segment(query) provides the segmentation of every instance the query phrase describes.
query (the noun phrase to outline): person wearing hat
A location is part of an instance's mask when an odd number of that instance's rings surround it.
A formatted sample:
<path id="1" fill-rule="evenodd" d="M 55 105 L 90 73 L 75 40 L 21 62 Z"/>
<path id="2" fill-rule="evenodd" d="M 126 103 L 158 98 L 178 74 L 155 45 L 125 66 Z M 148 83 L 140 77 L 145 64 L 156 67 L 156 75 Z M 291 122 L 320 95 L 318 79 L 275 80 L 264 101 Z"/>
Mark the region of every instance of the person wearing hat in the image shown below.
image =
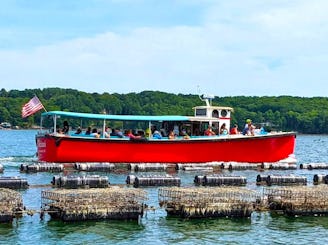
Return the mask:
<path id="1" fill-rule="evenodd" d="M 255 127 L 252 123 L 252 120 L 251 119 L 247 119 L 246 122 L 246 124 L 242 133 L 244 134 L 242 135 L 249 135 L 254 136 Z"/>

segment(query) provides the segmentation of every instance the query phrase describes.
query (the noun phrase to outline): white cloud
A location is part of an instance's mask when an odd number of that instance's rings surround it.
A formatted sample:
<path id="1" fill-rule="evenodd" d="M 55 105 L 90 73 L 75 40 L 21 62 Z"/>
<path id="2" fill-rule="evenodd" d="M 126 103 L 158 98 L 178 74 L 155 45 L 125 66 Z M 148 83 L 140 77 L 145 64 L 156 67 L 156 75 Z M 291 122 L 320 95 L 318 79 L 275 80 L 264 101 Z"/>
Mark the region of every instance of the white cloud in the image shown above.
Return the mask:
<path id="1" fill-rule="evenodd" d="M 187 26 L 177 25 L 172 27 L 160 28 L 139 27 L 130 32 L 123 34 L 108 32 L 86 38 L 79 38 L 27 50 L 0 51 L 0 84 L 7 89 L 41 88 L 48 87 L 66 87 L 91 92 L 116 92 L 120 93 L 137 92 L 148 89 L 179 93 L 196 93 L 199 84 L 203 91 L 222 96 L 231 95 L 274 95 L 287 94 L 305 96 L 325 95 L 325 90 L 321 87 L 328 78 L 326 71 L 328 54 L 325 42 L 327 34 L 327 18 L 324 12 L 328 4 L 324 1 L 290 1 L 287 5 L 285 1 L 267 1 L 265 5 L 261 0 L 256 1 L 214 1 L 204 16 L 204 23 L 197 26 Z"/>

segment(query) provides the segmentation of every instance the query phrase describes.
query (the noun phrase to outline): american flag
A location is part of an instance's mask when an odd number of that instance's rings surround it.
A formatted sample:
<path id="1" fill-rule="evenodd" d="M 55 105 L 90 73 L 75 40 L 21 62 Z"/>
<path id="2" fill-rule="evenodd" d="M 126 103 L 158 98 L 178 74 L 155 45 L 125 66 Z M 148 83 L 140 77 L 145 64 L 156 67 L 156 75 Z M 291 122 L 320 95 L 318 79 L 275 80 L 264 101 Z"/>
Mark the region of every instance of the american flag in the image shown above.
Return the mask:
<path id="1" fill-rule="evenodd" d="M 42 109 L 44 109 L 44 107 L 37 96 L 35 95 L 31 100 L 22 107 L 22 118 L 28 117 L 29 116 L 33 114 Z"/>

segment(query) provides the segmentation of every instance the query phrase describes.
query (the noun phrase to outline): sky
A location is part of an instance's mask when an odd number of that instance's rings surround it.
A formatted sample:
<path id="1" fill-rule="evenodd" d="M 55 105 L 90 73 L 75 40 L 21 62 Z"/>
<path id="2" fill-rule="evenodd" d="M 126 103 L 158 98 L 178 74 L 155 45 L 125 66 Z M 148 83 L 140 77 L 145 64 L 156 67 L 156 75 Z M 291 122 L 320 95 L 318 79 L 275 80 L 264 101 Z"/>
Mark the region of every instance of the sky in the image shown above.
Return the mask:
<path id="1" fill-rule="evenodd" d="M 145 90 L 160 91 L 172 93 L 193 94 L 203 93 L 218 96 L 275 96 L 286 95 L 306 97 L 327 96 L 328 84 L 328 0 L 156 0 L 0 0 L 0 89 L 19 90 L 54 87 L 75 89 L 91 93 L 138 93 Z"/>

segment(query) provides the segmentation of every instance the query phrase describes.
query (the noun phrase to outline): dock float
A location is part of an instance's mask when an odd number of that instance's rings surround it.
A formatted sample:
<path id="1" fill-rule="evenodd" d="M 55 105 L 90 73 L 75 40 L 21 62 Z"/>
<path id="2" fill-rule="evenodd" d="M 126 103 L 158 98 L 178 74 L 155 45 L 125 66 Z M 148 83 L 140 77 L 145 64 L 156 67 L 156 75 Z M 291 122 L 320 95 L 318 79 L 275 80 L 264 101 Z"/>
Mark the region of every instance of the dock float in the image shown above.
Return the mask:
<path id="1" fill-rule="evenodd" d="M 20 193 L 16 191 L 6 188 L 0 188 L 0 223 L 8 223 L 12 222 L 14 218 L 21 216 L 18 212 L 24 210 L 22 197 Z"/>
<path id="2" fill-rule="evenodd" d="M 270 175 L 266 176 L 262 175 L 257 175 L 256 182 L 257 185 L 269 185 L 267 186 L 276 185 L 306 185 L 307 183 L 307 179 L 305 176 L 285 175 Z"/>
<path id="3" fill-rule="evenodd" d="M 42 172 L 63 172 L 64 168 L 64 166 L 63 164 L 53 163 L 35 163 L 33 164 L 21 164 L 20 169 L 21 172 L 31 173 Z"/>
<path id="4" fill-rule="evenodd" d="M 180 186 L 181 182 L 181 181 L 180 177 L 176 177 L 171 175 L 151 175 L 149 176 L 136 176 L 134 180 L 133 185 L 135 188 L 142 187 L 161 186 Z M 130 179 L 131 181 L 131 176 Z"/>
<path id="5" fill-rule="evenodd" d="M 147 163 L 141 164 L 129 164 L 128 169 L 133 172 L 144 172 L 161 171 L 165 171 L 170 170 L 168 169 L 174 170 L 176 166 L 176 164 L 171 164 L 153 163 Z"/>
<path id="6" fill-rule="evenodd" d="M 241 186 L 246 185 L 247 181 L 246 177 L 241 176 L 237 176 L 217 175 L 206 175 L 204 176 L 195 176 L 194 183 L 199 185 L 210 186 L 223 186 L 221 185 L 228 186 Z"/>
<path id="7" fill-rule="evenodd" d="M 27 179 L 18 177 L 0 177 L 0 188 L 20 189 L 27 189 L 29 186 Z"/>
<path id="8" fill-rule="evenodd" d="M 191 171 L 217 171 L 221 169 L 222 162 L 210 162 L 206 163 L 180 163 L 176 164 L 176 170 Z"/>
<path id="9" fill-rule="evenodd" d="M 328 169 L 328 163 L 310 163 L 306 164 L 300 164 L 300 169 L 306 169 L 310 170 L 317 169 Z"/>
<path id="10" fill-rule="evenodd" d="M 54 187 L 65 188 L 70 188 L 74 189 L 79 188 L 104 188 L 109 186 L 109 180 L 107 176 L 92 175 L 86 176 L 77 176 L 71 175 L 73 176 L 54 176 L 51 182 L 51 183 Z"/>
<path id="11" fill-rule="evenodd" d="M 255 163 L 249 163 L 231 162 L 226 162 L 221 164 L 221 169 L 228 169 L 229 171 L 236 170 L 257 170 L 262 165 Z"/>
<path id="12" fill-rule="evenodd" d="M 115 168 L 115 164 L 111 163 L 75 163 L 74 166 L 75 169 L 79 171 L 94 172 L 110 172 L 114 170 Z"/>
<path id="13" fill-rule="evenodd" d="M 313 178 L 313 183 L 314 185 L 323 184 L 328 184 L 328 175 L 324 174 L 315 174 Z"/>
<path id="14" fill-rule="evenodd" d="M 159 188 L 159 203 L 161 207 L 164 207 L 168 215 L 172 216 L 176 216 L 184 218 L 198 218 L 221 217 L 250 217 L 254 209 L 253 203 L 255 203 L 257 196 L 256 192 L 245 188 L 231 187 L 196 187 L 192 188 L 190 187 L 186 188 L 176 187 Z"/>
<path id="15" fill-rule="evenodd" d="M 65 221 L 73 221 L 96 220 L 106 219 L 123 220 L 139 220 L 143 215 L 145 206 L 144 203 L 147 199 L 146 192 L 141 189 L 128 188 L 110 187 L 111 188 L 95 189 L 76 189 L 74 190 L 68 189 L 46 190 L 41 192 L 41 206 L 44 212 L 48 212 L 51 218 L 58 219 Z"/>
<path id="16" fill-rule="evenodd" d="M 278 163 L 262 163 L 261 165 L 261 169 L 278 170 L 296 170 L 297 168 L 297 167 L 296 163 L 282 163 L 276 162 Z"/>

